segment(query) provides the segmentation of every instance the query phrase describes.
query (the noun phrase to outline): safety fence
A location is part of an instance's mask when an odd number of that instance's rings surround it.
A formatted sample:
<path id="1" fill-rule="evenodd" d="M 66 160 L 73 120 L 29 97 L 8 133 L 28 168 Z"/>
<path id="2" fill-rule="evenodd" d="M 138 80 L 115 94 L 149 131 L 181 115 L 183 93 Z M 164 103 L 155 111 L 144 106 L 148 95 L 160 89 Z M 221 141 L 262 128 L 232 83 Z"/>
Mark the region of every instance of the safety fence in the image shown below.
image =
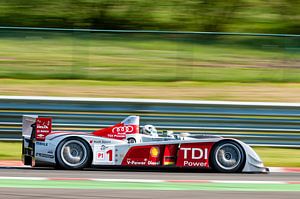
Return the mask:
<path id="1" fill-rule="evenodd" d="M 70 130 L 77 131 L 91 132 L 97 129 L 109 126 L 119 122 L 129 115 L 139 115 L 141 118 L 141 126 L 148 124 L 152 124 L 156 126 L 159 131 L 168 130 L 172 130 L 175 132 L 189 132 L 192 134 L 211 134 L 237 138 L 251 145 L 291 147 L 300 147 L 300 103 L 274 103 L 240 102 L 204 101 L 168 100 L 101 98 L 39 97 L 13 96 L 0 96 L 0 140 L 21 140 L 21 133 L 22 115 L 35 115 L 53 117 L 53 129 L 60 131 Z"/>
<path id="2" fill-rule="evenodd" d="M 27 27 L 6 27 L 0 26 L 0 47 L 1 57 L 0 78 L 25 79 L 77 79 L 109 81 L 146 81 L 163 82 L 186 81 L 211 82 L 300 82 L 299 60 L 300 56 L 300 35 L 290 34 L 272 34 L 250 33 L 220 32 L 158 31 L 134 30 L 108 30 L 86 29 L 41 28 Z"/>

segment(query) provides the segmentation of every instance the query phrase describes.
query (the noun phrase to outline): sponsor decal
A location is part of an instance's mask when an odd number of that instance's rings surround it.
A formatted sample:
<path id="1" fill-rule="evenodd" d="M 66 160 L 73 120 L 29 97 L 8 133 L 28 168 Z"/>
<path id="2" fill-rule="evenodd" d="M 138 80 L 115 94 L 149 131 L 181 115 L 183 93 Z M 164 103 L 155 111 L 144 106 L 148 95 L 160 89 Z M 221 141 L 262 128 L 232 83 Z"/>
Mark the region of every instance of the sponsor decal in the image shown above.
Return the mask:
<path id="1" fill-rule="evenodd" d="M 47 151 L 48 154 L 53 154 L 55 153 L 51 150 Z"/>
<path id="2" fill-rule="evenodd" d="M 153 161 L 149 160 L 147 163 L 147 165 L 153 166 L 160 165 L 160 161 Z"/>
<path id="3" fill-rule="evenodd" d="M 192 167 L 209 168 L 209 154 L 213 143 L 186 143 L 181 145 L 179 149 L 176 163 L 176 166 L 183 167 Z"/>
<path id="4" fill-rule="evenodd" d="M 108 138 L 121 139 L 125 138 L 127 136 L 124 134 L 108 134 L 107 136 Z"/>
<path id="5" fill-rule="evenodd" d="M 48 146 L 48 143 L 44 142 L 37 142 L 34 144 L 41 146 Z"/>
<path id="6" fill-rule="evenodd" d="M 100 149 L 99 147 L 99 152 L 95 153 L 97 154 L 97 160 L 102 160 L 102 162 L 105 158 L 105 149 L 109 148 L 104 145 L 101 145 Z"/>
<path id="7" fill-rule="evenodd" d="M 37 138 L 39 138 L 39 140 L 44 139 L 45 135 L 43 134 L 37 134 Z"/>
<path id="8" fill-rule="evenodd" d="M 38 126 L 38 127 L 41 131 L 42 132 L 46 132 L 47 131 L 49 127 L 47 126 L 51 123 L 48 122 L 47 124 L 43 124 Z"/>
<path id="9" fill-rule="evenodd" d="M 40 141 L 44 141 L 46 136 L 50 133 L 51 133 L 52 125 L 52 119 L 50 118 L 37 118 L 36 121 L 36 140 Z"/>
<path id="10" fill-rule="evenodd" d="M 207 167 L 208 165 L 208 163 L 206 162 L 198 162 L 184 161 L 183 166 L 196 167 Z"/>
<path id="11" fill-rule="evenodd" d="M 111 127 L 106 128 L 98 130 L 92 133 L 94 135 L 109 138 L 121 140 L 125 138 L 126 138 L 126 134 L 130 134 L 139 133 L 139 127 L 137 123 L 137 125 L 131 124 L 125 124 L 121 122 Z"/>
<path id="12" fill-rule="evenodd" d="M 37 156 L 44 158 L 53 159 L 54 157 L 54 155 L 47 154 L 41 153 L 36 153 L 36 157 Z"/>
<path id="13" fill-rule="evenodd" d="M 132 126 L 118 126 L 120 127 L 115 127 L 112 129 L 112 133 L 117 134 L 125 134 L 129 133 L 127 134 L 133 133 L 134 129 L 134 127 Z"/>
<path id="14" fill-rule="evenodd" d="M 143 161 L 139 161 L 135 160 L 127 159 L 127 165 L 143 165 L 141 166 L 146 165 L 146 163 L 147 159 L 146 159 Z"/>
<path id="15" fill-rule="evenodd" d="M 112 142 L 108 140 L 98 140 L 93 142 L 96 144 L 109 144 Z"/>
<path id="16" fill-rule="evenodd" d="M 153 147 L 150 149 L 150 153 L 151 157 L 157 158 L 159 156 L 160 152 L 160 151 L 159 147 Z"/>
<path id="17" fill-rule="evenodd" d="M 154 145 L 150 146 L 135 146 L 131 147 L 127 153 L 126 153 L 125 157 L 122 162 L 122 165 L 135 166 L 157 166 L 162 164 L 162 155 L 161 151 L 164 150 L 164 146 L 162 145 Z"/>
<path id="18" fill-rule="evenodd" d="M 115 152 L 114 146 L 110 145 L 94 145 L 94 163 L 102 165 L 101 164 L 105 165 L 106 164 L 110 164 L 110 165 L 114 164 L 115 158 Z"/>
<path id="19" fill-rule="evenodd" d="M 207 161 L 204 160 L 208 160 L 208 150 L 207 148 L 201 149 L 203 148 L 181 148 L 179 149 L 183 151 L 183 156 L 184 160 L 183 162 L 183 166 L 194 167 L 207 167 L 208 165 Z M 196 161 L 198 160 L 203 160 L 201 161 Z"/>
<path id="20" fill-rule="evenodd" d="M 98 152 L 97 155 L 97 160 L 104 160 L 104 152 Z"/>
<path id="21" fill-rule="evenodd" d="M 139 160 L 133 160 L 129 158 L 126 160 L 127 164 L 128 165 L 143 166 L 153 166 L 160 165 L 160 161 L 154 161 L 146 159 L 142 160 L 143 161 Z"/>
<path id="22" fill-rule="evenodd" d="M 206 147 L 204 150 L 200 148 L 181 148 L 179 149 L 184 151 L 184 159 L 188 159 L 188 155 L 190 152 L 191 158 L 191 159 L 195 160 L 204 158 L 205 159 L 207 160 L 208 158 L 208 150 Z"/>
<path id="23" fill-rule="evenodd" d="M 109 148 L 104 145 L 101 145 L 100 150 L 103 151 L 107 148 Z"/>

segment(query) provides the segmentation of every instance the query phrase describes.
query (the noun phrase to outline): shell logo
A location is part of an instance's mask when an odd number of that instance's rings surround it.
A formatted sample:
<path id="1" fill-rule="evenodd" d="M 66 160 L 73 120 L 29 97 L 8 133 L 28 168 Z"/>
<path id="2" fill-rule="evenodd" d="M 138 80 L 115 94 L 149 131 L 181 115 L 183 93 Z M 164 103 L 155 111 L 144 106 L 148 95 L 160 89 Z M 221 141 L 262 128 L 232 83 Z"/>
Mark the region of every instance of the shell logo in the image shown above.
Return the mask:
<path id="1" fill-rule="evenodd" d="M 158 157 L 160 152 L 159 147 L 151 147 L 150 152 L 151 157 L 157 158 Z"/>

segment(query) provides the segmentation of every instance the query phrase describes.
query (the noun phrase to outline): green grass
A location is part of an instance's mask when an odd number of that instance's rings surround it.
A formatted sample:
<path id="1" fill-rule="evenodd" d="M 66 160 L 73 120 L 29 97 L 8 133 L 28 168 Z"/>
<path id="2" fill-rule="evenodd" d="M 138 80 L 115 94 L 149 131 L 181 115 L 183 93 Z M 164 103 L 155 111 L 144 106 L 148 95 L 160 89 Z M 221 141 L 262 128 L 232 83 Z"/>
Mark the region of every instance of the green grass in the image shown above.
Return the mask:
<path id="1" fill-rule="evenodd" d="M 254 147 L 254 150 L 257 152 L 264 162 L 265 166 L 269 166 L 300 167 L 300 160 L 299 149 L 280 148 L 262 147 Z M 20 142 L 0 142 L 0 160 L 21 160 L 21 151 L 22 151 Z"/>
<path id="2" fill-rule="evenodd" d="M 265 164 L 265 165 L 269 166 L 273 166 L 292 167 L 300 167 L 300 149 L 279 148 L 259 147 L 254 147 L 254 150 L 258 153 Z"/>
<path id="3" fill-rule="evenodd" d="M 12 37 L 0 35 L 0 78 L 29 79 L 80 79 L 110 81 L 150 81 L 162 82 L 185 81 L 224 82 L 300 82 L 300 70 L 299 66 L 300 52 L 297 47 L 286 48 L 292 41 L 280 38 L 276 39 L 246 38 L 198 38 L 177 37 L 172 38 L 158 36 L 124 35 L 115 35 L 101 34 L 95 35 L 71 36 L 65 33 L 46 34 L 29 32 Z"/>
<path id="4" fill-rule="evenodd" d="M 0 142 L 0 160 L 21 160 L 22 149 L 22 145 L 21 142 Z"/>

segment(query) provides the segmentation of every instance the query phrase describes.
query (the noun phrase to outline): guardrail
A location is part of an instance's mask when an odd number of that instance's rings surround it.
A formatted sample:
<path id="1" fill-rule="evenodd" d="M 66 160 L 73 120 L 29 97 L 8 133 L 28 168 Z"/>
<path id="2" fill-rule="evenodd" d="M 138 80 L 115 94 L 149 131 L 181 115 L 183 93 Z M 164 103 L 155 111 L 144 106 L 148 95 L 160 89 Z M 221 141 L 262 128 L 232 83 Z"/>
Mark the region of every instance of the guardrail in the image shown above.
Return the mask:
<path id="1" fill-rule="evenodd" d="M 0 96 L 0 139 L 5 140 L 20 140 L 21 136 L 21 116 L 24 114 L 37 114 L 41 116 L 48 116 L 53 117 L 53 130 L 60 130 L 84 131 L 88 132 L 117 123 L 128 115 L 135 114 L 141 116 L 141 125 L 152 124 L 156 126 L 160 130 L 172 130 L 180 132 L 189 132 L 193 134 L 212 134 L 237 138 L 251 145 L 294 147 L 300 147 L 300 103 L 274 103 L 242 102 L 200 101 L 166 100 L 128 99 L 108 98 L 88 98 L 42 97 L 6 96 Z"/>

